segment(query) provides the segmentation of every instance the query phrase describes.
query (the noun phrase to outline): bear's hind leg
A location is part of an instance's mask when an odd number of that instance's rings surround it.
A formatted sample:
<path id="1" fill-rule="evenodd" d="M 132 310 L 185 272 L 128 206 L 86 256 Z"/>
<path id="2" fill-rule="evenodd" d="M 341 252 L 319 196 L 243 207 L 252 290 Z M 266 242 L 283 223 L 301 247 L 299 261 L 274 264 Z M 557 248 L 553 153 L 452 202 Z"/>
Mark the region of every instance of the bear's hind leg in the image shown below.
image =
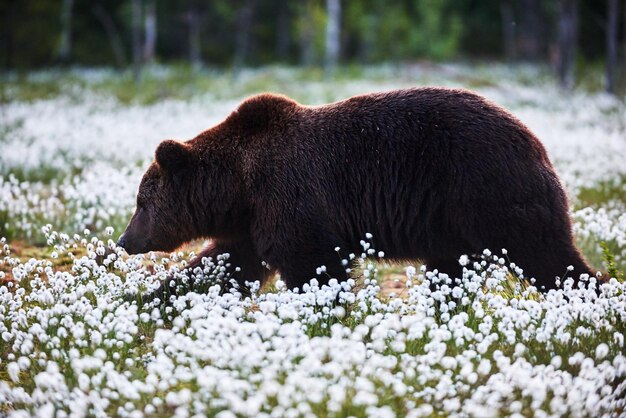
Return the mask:
<path id="1" fill-rule="evenodd" d="M 523 254 L 514 260 L 524 271 L 525 278 L 534 278 L 536 287 L 541 291 L 546 291 L 556 288 L 556 276 L 560 276 L 563 281 L 563 277 L 572 277 L 577 283 L 581 274 L 585 274 L 594 275 L 595 273 L 575 247 L 572 246 L 563 250 L 553 251 L 547 250 L 533 254 Z M 569 272 L 566 268 L 571 265 L 574 269 Z"/>

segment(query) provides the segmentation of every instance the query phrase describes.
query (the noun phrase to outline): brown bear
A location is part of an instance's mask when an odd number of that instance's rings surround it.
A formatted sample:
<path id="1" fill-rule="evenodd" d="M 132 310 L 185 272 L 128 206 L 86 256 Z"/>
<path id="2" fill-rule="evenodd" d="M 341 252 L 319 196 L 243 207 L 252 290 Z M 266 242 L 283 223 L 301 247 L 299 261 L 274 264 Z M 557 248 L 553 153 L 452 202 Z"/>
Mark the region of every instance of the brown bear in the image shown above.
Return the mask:
<path id="1" fill-rule="evenodd" d="M 529 129 L 505 109 L 467 90 L 441 88 L 414 88 L 354 97 L 323 106 L 304 106 L 282 95 L 262 94 L 249 98 L 218 125 L 185 142 L 166 140 L 157 147 L 155 160 L 144 175 L 138 192 L 136 212 L 118 243 L 130 253 L 173 250 L 189 240 L 208 237 L 213 241 L 190 266 L 198 266 L 202 258 L 229 252 L 232 276 L 238 281 L 264 281 L 277 270 L 289 288 L 299 287 L 316 276 L 322 283 L 331 277 L 343 280 L 348 276 L 335 247 L 344 255 L 363 252 L 359 244 L 366 233 L 372 233 L 375 249 L 384 251 L 386 259 L 423 259 L 429 268 L 458 277 L 461 271 L 459 256 L 479 254 L 486 248 L 494 250 L 507 249 L 509 259 L 523 268 L 526 277 L 534 277 L 539 288 L 555 288 L 555 276 L 564 276 L 568 265 L 573 266 L 572 277 L 593 271 L 574 245 L 566 195 L 542 144 Z"/>

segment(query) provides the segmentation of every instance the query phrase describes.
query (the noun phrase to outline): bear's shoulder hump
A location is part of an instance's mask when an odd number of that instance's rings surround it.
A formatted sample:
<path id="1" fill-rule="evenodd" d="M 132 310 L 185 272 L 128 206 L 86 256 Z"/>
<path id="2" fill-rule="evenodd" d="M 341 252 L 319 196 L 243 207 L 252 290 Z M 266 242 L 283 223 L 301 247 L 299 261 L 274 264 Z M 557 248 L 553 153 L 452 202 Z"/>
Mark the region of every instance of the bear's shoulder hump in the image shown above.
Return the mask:
<path id="1" fill-rule="evenodd" d="M 274 124 L 281 123 L 285 117 L 297 107 L 298 103 L 286 96 L 269 93 L 264 93 L 250 97 L 243 101 L 235 111 L 228 117 L 228 122 L 244 132 L 251 132 L 260 131 Z"/>

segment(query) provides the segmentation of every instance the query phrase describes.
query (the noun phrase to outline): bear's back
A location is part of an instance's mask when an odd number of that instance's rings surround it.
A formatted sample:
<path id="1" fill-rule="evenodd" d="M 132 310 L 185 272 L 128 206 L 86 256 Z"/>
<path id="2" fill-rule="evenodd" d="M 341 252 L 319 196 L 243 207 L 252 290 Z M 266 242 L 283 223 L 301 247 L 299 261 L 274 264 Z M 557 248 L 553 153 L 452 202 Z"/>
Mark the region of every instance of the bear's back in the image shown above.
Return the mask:
<path id="1" fill-rule="evenodd" d="M 277 196 L 295 196 L 293 214 L 310 212 L 310 218 L 319 217 L 315 222 L 333 224 L 339 235 L 349 237 L 371 231 L 392 256 L 403 257 L 402 249 L 424 246 L 442 233 L 453 238 L 449 241 L 465 245 L 465 238 L 455 235 L 460 222 L 478 223 L 480 207 L 496 207 L 517 194 L 520 200 L 538 198 L 538 194 L 548 191 L 553 186 L 545 182 L 556 178 L 541 143 L 524 125 L 504 109 L 473 93 L 463 90 L 436 88 L 417 88 L 358 96 L 332 104 L 319 106 L 294 106 L 286 116 L 278 138 L 267 138 L 262 154 L 275 156 L 266 161 L 264 192 Z M 319 220 L 320 214 L 329 218 Z"/>

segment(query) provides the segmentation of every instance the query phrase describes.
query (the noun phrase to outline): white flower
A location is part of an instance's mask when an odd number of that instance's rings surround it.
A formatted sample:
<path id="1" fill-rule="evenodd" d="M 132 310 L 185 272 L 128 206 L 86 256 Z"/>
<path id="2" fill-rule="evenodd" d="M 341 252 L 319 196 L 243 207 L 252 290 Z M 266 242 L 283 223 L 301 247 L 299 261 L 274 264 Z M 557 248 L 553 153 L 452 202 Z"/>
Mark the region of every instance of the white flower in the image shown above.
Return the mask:
<path id="1" fill-rule="evenodd" d="M 405 269 L 405 273 L 408 278 L 411 279 L 416 276 L 417 272 L 416 268 L 413 266 L 407 266 Z"/>
<path id="2" fill-rule="evenodd" d="M 338 306 L 334 308 L 334 316 L 340 319 L 344 318 L 346 314 L 346 310 L 342 306 Z"/>
<path id="3" fill-rule="evenodd" d="M 596 348 L 595 354 L 596 358 L 596 359 L 601 360 L 605 358 L 609 353 L 609 348 L 607 344 L 603 343 L 600 343 Z"/>
<path id="4" fill-rule="evenodd" d="M 20 369 L 17 362 L 10 362 L 7 366 L 7 371 L 11 380 L 16 383 L 19 382 Z"/>

